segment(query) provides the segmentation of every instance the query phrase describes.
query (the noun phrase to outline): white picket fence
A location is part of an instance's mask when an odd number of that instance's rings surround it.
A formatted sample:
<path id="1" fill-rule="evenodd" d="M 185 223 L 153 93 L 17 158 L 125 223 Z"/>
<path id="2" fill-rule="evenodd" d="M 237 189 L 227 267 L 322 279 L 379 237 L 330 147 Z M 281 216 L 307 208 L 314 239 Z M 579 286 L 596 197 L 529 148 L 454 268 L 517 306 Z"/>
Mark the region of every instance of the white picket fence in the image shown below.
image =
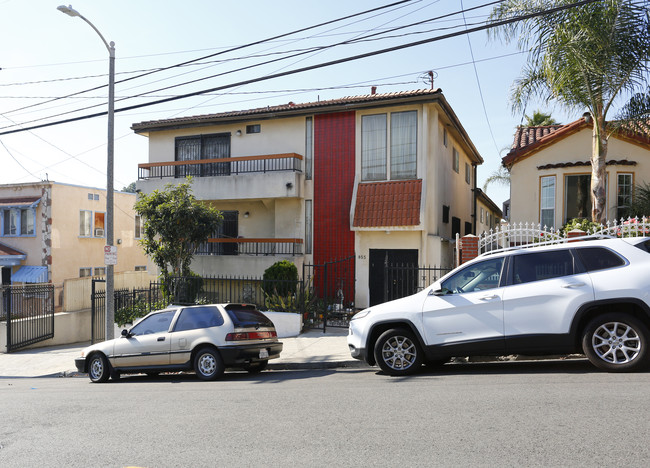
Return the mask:
<path id="1" fill-rule="evenodd" d="M 505 224 L 480 234 L 478 248 L 479 254 L 499 249 L 504 249 L 515 247 L 563 243 L 568 241 L 570 233 L 543 226 L 539 223 L 522 223 Z M 593 238 L 638 237 L 650 237 L 650 218 L 644 217 L 640 218 L 631 218 L 612 221 L 591 230 L 583 235 L 585 239 Z"/>

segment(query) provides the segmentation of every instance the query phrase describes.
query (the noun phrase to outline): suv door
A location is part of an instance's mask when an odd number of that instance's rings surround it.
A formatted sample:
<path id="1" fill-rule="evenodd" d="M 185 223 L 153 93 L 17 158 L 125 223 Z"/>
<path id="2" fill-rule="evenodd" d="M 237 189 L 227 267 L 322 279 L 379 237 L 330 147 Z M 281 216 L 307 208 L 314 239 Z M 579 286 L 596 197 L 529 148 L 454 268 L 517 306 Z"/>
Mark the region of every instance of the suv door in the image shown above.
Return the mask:
<path id="1" fill-rule="evenodd" d="M 558 346 L 565 344 L 570 347 L 569 334 L 571 323 L 576 312 L 584 303 L 593 301 L 594 295 L 591 278 L 575 260 L 571 249 L 559 249 L 539 252 L 520 252 L 511 256 L 508 280 L 509 285 L 504 289 L 503 298 L 506 346 L 509 353 L 553 350 L 560 352 Z"/>
<path id="2" fill-rule="evenodd" d="M 500 286 L 504 261 L 504 257 L 492 258 L 471 264 L 451 276 L 441 283 L 441 291 L 431 291 L 425 299 L 422 314 L 424 338 L 428 346 L 444 346 L 447 352 L 462 352 L 462 348 L 466 347 L 473 353 L 492 353 L 504 351 L 503 305 L 502 300 L 503 288 Z"/>

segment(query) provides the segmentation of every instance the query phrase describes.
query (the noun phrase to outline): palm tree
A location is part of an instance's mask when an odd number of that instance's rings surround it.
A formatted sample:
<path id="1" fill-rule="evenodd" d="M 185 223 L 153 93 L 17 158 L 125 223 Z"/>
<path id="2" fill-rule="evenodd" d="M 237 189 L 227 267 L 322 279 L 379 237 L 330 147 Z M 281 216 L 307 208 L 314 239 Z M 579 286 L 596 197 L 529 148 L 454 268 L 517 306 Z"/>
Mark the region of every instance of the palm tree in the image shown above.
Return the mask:
<path id="1" fill-rule="evenodd" d="M 506 43 L 517 41 L 520 50 L 529 50 L 528 61 L 515 85 L 513 93 L 513 110 L 523 109 L 530 98 L 540 98 L 558 103 L 573 111 L 588 111 L 593 122 L 591 167 L 592 222 L 606 222 L 606 159 L 609 135 L 619 128 L 606 123 L 607 115 L 615 104 L 645 90 L 649 80 L 650 39 L 649 14 L 650 0 L 600 0 L 582 5 L 535 16 L 554 7 L 570 5 L 577 0 L 503 0 L 492 12 L 490 19 L 495 22 L 517 18 L 523 19 L 502 25 L 495 29 L 493 36 L 501 35 Z M 624 115 L 635 120 L 648 115 L 647 108 L 634 111 Z M 638 97 L 636 103 L 645 104 Z"/>
<path id="2" fill-rule="evenodd" d="M 511 181 L 510 174 L 506 167 L 502 166 L 498 166 L 500 167 L 490 175 L 485 181 L 483 187 L 483 191 L 487 193 L 488 186 L 494 183 L 501 185 L 509 186 Z"/>
<path id="3" fill-rule="evenodd" d="M 525 126 L 529 127 L 542 126 L 558 125 L 559 123 L 552 118 L 550 114 L 545 114 L 538 110 L 534 112 L 532 117 L 525 115 L 526 122 Z"/>

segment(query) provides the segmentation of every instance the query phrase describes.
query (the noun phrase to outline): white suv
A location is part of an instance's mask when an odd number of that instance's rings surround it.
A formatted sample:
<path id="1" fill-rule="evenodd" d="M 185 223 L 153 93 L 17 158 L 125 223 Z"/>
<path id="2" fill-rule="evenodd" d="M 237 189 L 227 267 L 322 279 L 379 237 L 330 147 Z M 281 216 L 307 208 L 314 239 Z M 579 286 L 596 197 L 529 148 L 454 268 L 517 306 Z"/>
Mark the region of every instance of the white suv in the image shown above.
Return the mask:
<path id="1" fill-rule="evenodd" d="M 574 243 L 509 250 L 483 255 L 459 267 L 420 292 L 407 297 L 368 308 L 356 314 L 350 322 L 348 342 L 352 356 L 378 366 L 388 375 L 405 375 L 416 371 L 422 363 L 444 363 L 452 357 L 483 355 L 538 355 L 584 353 L 594 365 L 604 370 L 617 372 L 638 370 L 648 364 L 650 312 L 650 238 L 627 238 L 580 241 Z"/>

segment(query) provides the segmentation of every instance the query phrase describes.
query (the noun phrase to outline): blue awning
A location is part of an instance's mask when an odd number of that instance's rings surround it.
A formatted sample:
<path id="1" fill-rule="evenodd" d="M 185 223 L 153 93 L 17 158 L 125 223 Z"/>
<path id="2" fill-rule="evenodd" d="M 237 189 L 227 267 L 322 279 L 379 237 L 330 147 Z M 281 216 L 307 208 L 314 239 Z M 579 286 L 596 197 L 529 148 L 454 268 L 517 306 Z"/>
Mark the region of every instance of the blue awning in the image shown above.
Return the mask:
<path id="1" fill-rule="evenodd" d="M 48 271 L 46 266 L 22 266 L 19 270 L 11 275 L 11 279 L 12 283 L 20 282 L 27 283 L 47 283 L 48 279 Z"/>

